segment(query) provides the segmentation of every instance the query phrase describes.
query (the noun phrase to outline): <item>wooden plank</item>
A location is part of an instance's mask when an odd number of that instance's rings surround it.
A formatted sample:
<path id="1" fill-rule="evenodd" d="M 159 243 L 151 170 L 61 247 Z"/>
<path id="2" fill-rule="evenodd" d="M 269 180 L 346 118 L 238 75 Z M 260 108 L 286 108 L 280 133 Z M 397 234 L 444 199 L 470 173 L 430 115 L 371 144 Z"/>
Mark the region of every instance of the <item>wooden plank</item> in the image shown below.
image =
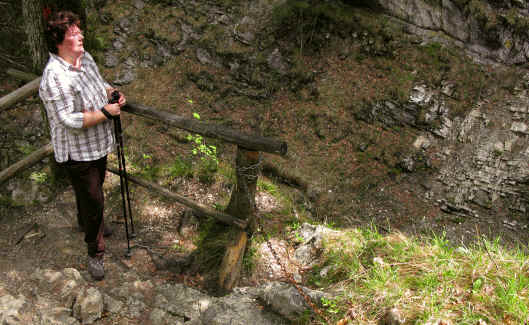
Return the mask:
<path id="1" fill-rule="evenodd" d="M 230 225 L 233 225 L 241 229 L 245 229 L 247 225 L 246 221 L 234 217 L 225 213 L 211 209 L 170 191 L 156 184 L 133 176 L 127 175 L 128 180 L 137 184 L 145 187 L 149 189 L 153 190 L 166 197 L 174 200 L 192 209 L 200 215 L 203 216 L 210 216 Z M 111 167 L 107 167 L 107 170 L 119 176 L 119 171 L 116 169 Z"/>
<path id="2" fill-rule="evenodd" d="M 247 243 L 247 235 L 245 231 L 240 231 L 235 234 L 234 240 L 226 246 L 226 251 L 221 264 L 219 274 L 219 287 L 227 291 L 231 291 L 236 284 L 240 276 L 242 263 Z"/>
<path id="3" fill-rule="evenodd" d="M 14 104 L 20 101 L 37 93 L 40 83 L 41 77 L 38 77 L 20 88 L 0 98 L 0 110 L 5 109 Z"/>
<path id="4" fill-rule="evenodd" d="M 206 137 L 220 139 L 227 142 L 238 145 L 250 150 L 260 151 L 284 156 L 287 152 L 287 143 L 283 141 L 257 135 L 245 134 L 225 127 L 217 124 L 203 122 L 190 118 L 186 118 L 167 112 L 142 105 L 130 101 L 122 110 L 134 114 L 163 122 L 175 127 L 194 133 L 200 134 Z"/>
<path id="5" fill-rule="evenodd" d="M 20 161 L 12 165 L 6 169 L 0 172 L 0 184 L 11 178 L 19 172 L 28 168 L 32 166 L 44 158 L 52 154 L 53 152 L 53 148 L 51 142 L 45 146 L 37 150 L 26 157 Z"/>

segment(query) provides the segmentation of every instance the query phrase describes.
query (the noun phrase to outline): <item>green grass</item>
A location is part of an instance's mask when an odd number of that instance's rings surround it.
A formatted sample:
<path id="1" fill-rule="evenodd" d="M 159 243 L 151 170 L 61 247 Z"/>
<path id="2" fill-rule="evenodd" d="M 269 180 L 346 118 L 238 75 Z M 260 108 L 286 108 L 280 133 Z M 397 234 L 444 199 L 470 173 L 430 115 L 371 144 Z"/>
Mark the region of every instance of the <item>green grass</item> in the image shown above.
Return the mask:
<path id="1" fill-rule="evenodd" d="M 279 187 L 273 183 L 262 180 L 262 178 L 259 178 L 257 182 L 257 188 L 259 191 L 263 191 L 268 193 L 273 196 L 277 198 L 279 197 Z"/>
<path id="2" fill-rule="evenodd" d="M 522 324 L 529 319 L 529 275 L 528 255 L 521 250 L 502 248 L 498 240 L 492 242 L 478 237 L 473 247 L 453 247 L 443 234 L 424 239 L 411 238 L 399 232 L 382 236 L 374 227 L 349 230 L 325 239 L 322 263 L 311 271 L 309 283 L 326 291 L 333 291 L 338 293 L 334 302 L 329 302 L 325 312 L 327 317 L 335 322 L 347 318 L 347 313 L 356 315 L 353 324 L 374 324 L 391 308 L 397 308 L 406 319 L 406 324 L 423 324 L 432 319 L 443 319 L 455 324 L 475 324 L 480 318 L 490 324 Z M 324 278 L 319 272 L 327 266 L 330 270 Z"/>

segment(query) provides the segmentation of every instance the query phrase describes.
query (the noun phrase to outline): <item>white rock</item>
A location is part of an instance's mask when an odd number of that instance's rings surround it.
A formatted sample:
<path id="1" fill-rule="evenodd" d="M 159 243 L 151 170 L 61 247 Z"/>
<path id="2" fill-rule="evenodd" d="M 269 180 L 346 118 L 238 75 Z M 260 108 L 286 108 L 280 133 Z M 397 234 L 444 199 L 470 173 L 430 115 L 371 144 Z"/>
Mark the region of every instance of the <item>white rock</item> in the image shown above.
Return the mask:
<path id="1" fill-rule="evenodd" d="M 93 287 L 91 287 L 85 290 L 82 290 L 78 293 L 76 301 L 73 308 L 73 315 L 78 319 L 84 324 L 92 324 L 101 317 L 103 312 L 104 308 L 103 298 L 99 290 Z"/>

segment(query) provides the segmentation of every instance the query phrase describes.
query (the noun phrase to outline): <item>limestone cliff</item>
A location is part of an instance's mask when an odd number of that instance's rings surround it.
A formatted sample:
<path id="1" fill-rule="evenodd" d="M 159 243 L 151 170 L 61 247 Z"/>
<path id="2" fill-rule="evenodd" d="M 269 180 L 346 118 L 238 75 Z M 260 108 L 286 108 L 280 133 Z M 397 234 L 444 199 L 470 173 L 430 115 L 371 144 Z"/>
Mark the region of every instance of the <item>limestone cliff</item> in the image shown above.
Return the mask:
<path id="1" fill-rule="evenodd" d="M 492 209 L 502 215 L 527 214 L 528 205 L 527 184 L 529 177 L 528 111 L 529 107 L 528 82 L 529 74 L 523 79 L 518 81 L 512 98 L 492 110 L 483 110 L 479 101 L 465 117 L 449 118 L 450 107 L 444 101 L 450 94 L 446 92 L 446 87 L 432 90 L 418 84 L 410 96 L 408 104 L 377 111 L 381 114 L 388 114 L 399 120 L 408 120 L 409 124 L 417 126 L 420 109 L 426 109 L 426 119 L 431 127 L 415 141 L 417 150 L 426 150 L 430 146 L 439 147 L 433 158 L 441 161 L 439 172 L 431 179 L 426 182 L 427 196 L 436 197 L 445 211 L 451 213 L 476 214 L 475 208 Z M 407 26 L 409 31 L 421 36 L 427 41 L 439 41 L 445 44 L 463 47 L 479 61 L 497 64 L 527 64 L 529 56 L 529 38 L 526 31 L 517 29 L 514 20 L 527 20 L 527 3 L 523 1 L 508 1 L 495 7 L 484 1 L 480 2 L 481 9 L 494 15 L 487 19 L 496 21 L 495 26 L 483 26 L 478 15 L 470 7 L 477 2 L 443 0 L 439 1 L 407 0 L 390 0 L 377 2 L 390 15 Z M 430 122 L 438 120 L 436 124 Z"/>

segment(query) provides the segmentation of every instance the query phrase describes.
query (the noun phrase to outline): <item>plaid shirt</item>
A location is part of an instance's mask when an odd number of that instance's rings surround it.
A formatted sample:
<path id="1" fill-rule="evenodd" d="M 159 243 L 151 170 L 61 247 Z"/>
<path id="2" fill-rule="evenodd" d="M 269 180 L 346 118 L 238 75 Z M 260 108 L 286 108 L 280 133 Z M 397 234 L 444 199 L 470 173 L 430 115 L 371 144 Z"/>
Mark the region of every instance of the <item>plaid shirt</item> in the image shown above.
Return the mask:
<path id="1" fill-rule="evenodd" d="M 57 55 L 50 53 L 50 58 L 44 70 L 39 90 L 39 95 L 43 102 L 47 112 L 51 131 L 51 136 L 55 154 L 56 162 L 64 162 L 70 159 L 77 161 L 91 161 L 99 159 L 112 151 L 115 143 L 112 121 L 108 120 L 87 128 L 83 128 L 83 110 L 92 111 L 99 110 L 108 103 L 106 89 L 111 87 L 101 76 L 97 66 L 91 55 L 85 52 L 81 60 L 81 68 L 77 69 Z"/>

